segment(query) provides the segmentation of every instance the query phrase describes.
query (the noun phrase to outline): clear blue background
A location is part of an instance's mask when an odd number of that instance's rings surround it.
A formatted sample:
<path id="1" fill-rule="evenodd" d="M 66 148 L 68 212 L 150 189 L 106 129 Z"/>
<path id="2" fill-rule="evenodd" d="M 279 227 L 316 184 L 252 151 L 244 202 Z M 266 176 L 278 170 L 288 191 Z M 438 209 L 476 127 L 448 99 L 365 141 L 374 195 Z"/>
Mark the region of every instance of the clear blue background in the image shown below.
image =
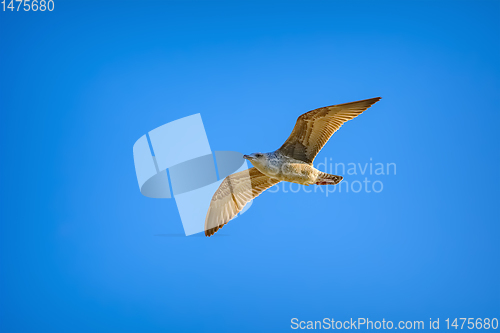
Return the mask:
<path id="1" fill-rule="evenodd" d="M 290 318 L 305 320 L 364 318 L 375 320 L 424 320 L 449 317 L 500 318 L 499 173 L 500 1 L 487 1 L 301 2 L 56 1 L 54 12 L 0 12 L 0 192 L 0 328 L 2 332 L 290 332 Z M 264 193 L 247 213 L 227 225 L 215 238 L 185 237 L 174 200 L 152 200 L 139 194 L 131 150 L 137 138 L 161 124 L 201 112 L 212 149 L 248 152 L 276 150 L 289 134 L 299 114 L 318 107 L 379 96 L 384 99 L 336 133 L 317 159 L 332 158 L 336 162 L 396 162 L 398 174 L 377 178 L 385 183 L 381 194 L 367 193 L 322 194 Z M 360 174 L 346 180 L 364 179 Z"/>

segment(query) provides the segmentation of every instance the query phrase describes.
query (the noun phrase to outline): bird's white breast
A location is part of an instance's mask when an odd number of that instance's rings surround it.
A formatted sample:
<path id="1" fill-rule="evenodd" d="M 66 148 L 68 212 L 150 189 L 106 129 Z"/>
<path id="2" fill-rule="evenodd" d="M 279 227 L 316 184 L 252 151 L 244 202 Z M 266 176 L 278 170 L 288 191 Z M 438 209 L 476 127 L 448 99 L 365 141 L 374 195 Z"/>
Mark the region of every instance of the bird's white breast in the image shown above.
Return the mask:
<path id="1" fill-rule="evenodd" d="M 261 172 L 270 177 L 285 181 L 307 185 L 314 184 L 319 173 L 313 166 L 302 161 L 297 160 L 287 157 L 281 156 L 279 157 L 271 158 L 266 161 L 268 163 L 256 164 L 255 167 Z"/>

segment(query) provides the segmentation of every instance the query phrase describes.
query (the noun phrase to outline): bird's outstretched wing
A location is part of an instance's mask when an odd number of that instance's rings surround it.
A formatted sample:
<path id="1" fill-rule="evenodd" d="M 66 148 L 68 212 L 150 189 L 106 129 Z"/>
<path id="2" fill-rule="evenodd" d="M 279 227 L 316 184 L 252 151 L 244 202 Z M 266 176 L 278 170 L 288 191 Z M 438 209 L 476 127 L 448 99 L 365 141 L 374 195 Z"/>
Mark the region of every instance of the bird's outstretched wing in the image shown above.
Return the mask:
<path id="1" fill-rule="evenodd" d="M 228 176 L 223 181 L 213 196 L 206 216 L 205 225 L 205 236 L 211 236 L 221 228 L 228 222 L 235 217 L 237 213 L 241 211 L 247 203 L 259 195 L 267 189 L 280 182 L 279 180 L 266 176 L 254 167 Z"/>
<path id="2" fill-rule="evenodd" d="M 279 150 L 282 154 L 308 163 L 312 163 L 315 157 L 333 134 L 347 121 L 356 117 L 382 98 L 378 97 L 370 99 L 319 108 L 303 114 L 298 118 L 294 128 L 290 136 Z"/>

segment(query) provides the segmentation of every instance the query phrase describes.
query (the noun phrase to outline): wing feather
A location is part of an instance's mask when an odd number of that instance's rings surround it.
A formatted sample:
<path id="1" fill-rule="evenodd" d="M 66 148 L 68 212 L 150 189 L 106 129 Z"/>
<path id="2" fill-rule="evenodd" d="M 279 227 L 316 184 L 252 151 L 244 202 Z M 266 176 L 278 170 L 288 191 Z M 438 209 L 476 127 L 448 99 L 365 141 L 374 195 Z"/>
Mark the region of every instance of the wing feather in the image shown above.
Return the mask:
<path id="1" fill-rule="evenodd" d="M 330 138 L 345 122 L 358 116 L 364 111 L 382 98 L 378 97 L 354 102 L 325 107 L 313 110 L 302 115 L 298 118 L 294 128 L 290 136 L 279 150 L 284 155 L 309 163 L 313 162 L 315 157 Z"/>
<path id="2" fill-rule="evenodd" d="M 255 198 L 267 189 L 280 182 L 279 180 L 266 176 L 254 167 L 249 169 L 227 176 L 214 194 L 207 213 L 205 223 L 205 236 L 211 236 L 231 220 L 244 208 L 247 203 Z"/>

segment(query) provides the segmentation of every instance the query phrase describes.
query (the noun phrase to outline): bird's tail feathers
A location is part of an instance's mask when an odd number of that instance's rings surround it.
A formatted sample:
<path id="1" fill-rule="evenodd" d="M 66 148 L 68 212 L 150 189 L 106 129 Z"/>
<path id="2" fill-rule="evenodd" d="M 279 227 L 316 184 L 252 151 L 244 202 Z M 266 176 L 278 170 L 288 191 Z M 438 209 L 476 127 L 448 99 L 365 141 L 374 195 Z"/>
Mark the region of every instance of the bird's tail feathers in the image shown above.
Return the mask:
<path id="1" fill-rule="evenodd" d="M 341 182 L 343 178 L 342 176 L 335 175 L 324 173 L 322 172 L 317 179 L 316 185 L 335 185 Z"/>

